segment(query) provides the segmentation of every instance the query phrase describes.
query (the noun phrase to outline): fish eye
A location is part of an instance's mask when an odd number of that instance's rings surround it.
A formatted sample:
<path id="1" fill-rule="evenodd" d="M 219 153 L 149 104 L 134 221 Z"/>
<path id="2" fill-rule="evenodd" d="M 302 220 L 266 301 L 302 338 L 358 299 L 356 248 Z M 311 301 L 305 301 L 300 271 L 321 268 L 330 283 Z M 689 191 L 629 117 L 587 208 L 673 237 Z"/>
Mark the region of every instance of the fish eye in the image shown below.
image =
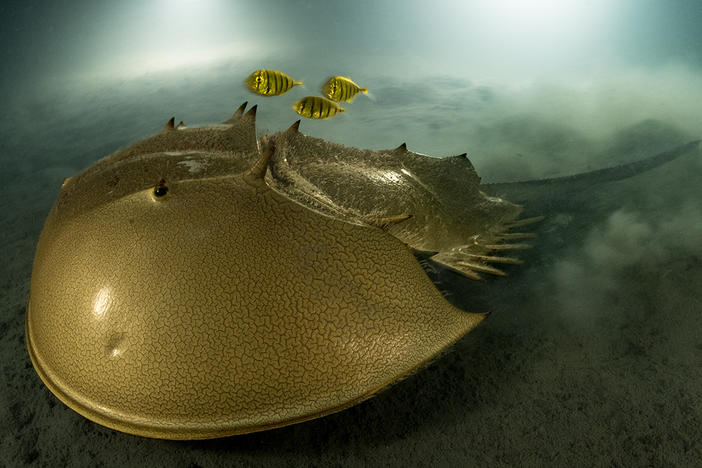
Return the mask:
<path id="1" fill-rule="evenodd" d="M 262 79 L 262 77 L 261 76 L 257 76 L 255 79 L 257 83 L 261 83 Z"/>

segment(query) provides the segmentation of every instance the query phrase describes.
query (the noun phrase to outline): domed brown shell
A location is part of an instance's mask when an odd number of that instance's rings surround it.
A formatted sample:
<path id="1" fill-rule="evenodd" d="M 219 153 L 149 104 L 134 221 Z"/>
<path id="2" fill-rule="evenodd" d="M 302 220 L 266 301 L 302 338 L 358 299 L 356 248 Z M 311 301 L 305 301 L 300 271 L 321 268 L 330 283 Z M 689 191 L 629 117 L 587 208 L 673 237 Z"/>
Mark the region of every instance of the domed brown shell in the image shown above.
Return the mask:
<path id="1" fill-rule="evenodd" d="M 421 233 L 421 223 L 431 226 L 431 216 L 419 210 L 388 216 L 374 209 L 362 214 L 356 206 L 335 214 L 304 198 L 324 199 L 322 192 L 286 189 L 285 181 L 266 173 L 276 153 L 292 158 L 295 146 L 280 136 L 257 141 L 254 126 L 255 108 L 241 118 L 243 108 L 222 125 L 192 129 L 169 122 L 163 132 L 116 153 L 65 182 L 41 234 L 35 258 L 27 314 L 27 344 L 33 364 L 48 388 L 70 407 L 91 420 L 118 430 L 144 436 L 177 439 L 211 438 L 268 429 L 319 417 L 353 405 L 423 365 L 478 324 L 485 316 L 457 310 L 443 298 L 412 253 L 412 243 L 391 230 L 407 222 Z M 431 244 L 435 237 L 429 232 L 418 244 Z M 429 208 L 435 202 L 419 197 Z M 346 204 L 341 196 L 335 206 Z"/>

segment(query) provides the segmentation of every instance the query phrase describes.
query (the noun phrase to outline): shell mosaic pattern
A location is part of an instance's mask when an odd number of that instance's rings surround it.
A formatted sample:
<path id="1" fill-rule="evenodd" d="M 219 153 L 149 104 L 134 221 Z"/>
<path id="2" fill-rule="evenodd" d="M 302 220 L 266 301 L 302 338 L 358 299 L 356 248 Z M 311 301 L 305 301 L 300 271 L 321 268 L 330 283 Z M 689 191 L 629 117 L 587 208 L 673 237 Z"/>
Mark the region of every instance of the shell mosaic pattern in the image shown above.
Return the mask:
<path id="1" fill-rule="evenodd" d="M 263 430 L 312 419 L 350 407 L 425 364 L 481 322 L 485 316 L 454 308 L 435 287 L 414 255 L 418 251 L 473 280 L 484 274 L 503 274 L 495 265 L 519 260 L 494 253 L 527 247 L 519 241 L 530 234 L 511 231 L 535 220 L 518 220 L 521 207 L 483 192 L 480 180 L 465 155 L 440 159 L 409 152 L 404 145 L 388 151 L 358 150 L 301 134 L 298 121 L 290 129 L 257 139 L 254 107 L 244 115 L 245 102 L 228 121 L 215 125 L 191 129 L 171 119 L 162 132 L 115 153 L 63 183 L 60 194 L 47 219 L 37 247 L 27 312 L 26 341 L 34 367 L 49 389 L 73 410 L 102 425 L 136 435 L 174 439 L 212 438 Z"/>

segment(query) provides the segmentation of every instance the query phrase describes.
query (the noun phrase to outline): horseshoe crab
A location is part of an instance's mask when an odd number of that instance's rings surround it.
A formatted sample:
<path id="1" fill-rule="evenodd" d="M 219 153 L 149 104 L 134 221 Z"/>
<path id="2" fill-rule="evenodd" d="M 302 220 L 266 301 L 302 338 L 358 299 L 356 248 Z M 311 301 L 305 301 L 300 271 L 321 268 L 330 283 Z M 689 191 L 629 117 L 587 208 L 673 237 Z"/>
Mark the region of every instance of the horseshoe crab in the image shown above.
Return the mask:
<path id="1" fill-rule="evenodd" d="M 290 129 L 257 139 L 255 128 L 256 106 L 245 114 L 245 102 L 229 120 L 217 125 L 191 129 L 171 119 L 161 133 L 108 156 L 64 183 L 42 231 L 35 256 L 26 324 L 26 342 L 35 369 L 48 388 L 73 410 L 107 427 L 142 436 L 176 439 L 212 438 L 263 430 L 312 419 L 352 406 L 425 364 L 485 319 L 485 315 L 458 310 L 445 299 L 426 274 L 414 254 L 422 255 L 475 280 L 483 273 L 502 274 L 493 264 L 520 262 L 494 253 L 527 247 L 514 241 L 531 235 L 510 231 L 536 220 L 518 220 L 521 207 L 486 193 L 466 155 L 439 159 L 409 152 L 404 144 L 387 151 L 358 150 L 301 134 L 298 121 Z"/>

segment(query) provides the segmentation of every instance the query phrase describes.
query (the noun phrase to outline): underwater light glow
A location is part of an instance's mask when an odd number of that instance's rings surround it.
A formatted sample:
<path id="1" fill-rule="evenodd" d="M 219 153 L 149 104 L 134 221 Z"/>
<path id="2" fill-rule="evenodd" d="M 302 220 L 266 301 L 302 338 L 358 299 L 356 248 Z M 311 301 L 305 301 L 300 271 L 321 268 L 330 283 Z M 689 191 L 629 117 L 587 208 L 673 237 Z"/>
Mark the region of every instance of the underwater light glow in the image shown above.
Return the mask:
<path id="1" fill-rule="evenodd" d="M 475 5 L 475 13 L 487 31 L 499 36 L 499 42 L 507 48 L 532 54 L 567 47 L 583 46 L 593 34 L 601 30 L 597 20 L 605 14 L 604 2 L 599 1 L 569 0 L 533 0 L 527 1 L 494 0 L 490 2 L 481 2 Z"/>
<path id="2" fill-rule="evenodd" d="M 616 41 L 628 32 L 622 30 L 618 22 L 626 9 L 624 3 L 596 0 L 438 0 L 436 4 L 417 3 L 411 17 L 420 17 L 429 29 L 420 41 L 413 43 L 416 50 L 425 50 L 431 53 L 414 54 L 419 57 L 430 57 L 427 62 L 435 61 L 434 67 L 450 65 L 453 72 L 469 75 L 474 79 L 515 83 L 527 82 L 537 77 L 561 80 L 567 80 L 596 68 L 605 68 L 617 59 Z"/>
<path id="3" fill-rule="evenodd" d="M 601 1 L 589 0 L 492 0 L 488 2 L 481 2 L 471 5 L 483 20 L 495 27 L 516 32 L 542 34 L 547 33 L 573 31 L 573 28 L 580 29 L 583 25 L 587 26 L 589 18 L 602 12 L 605 3 Z"/>
<path id="4" fill-rule="evenodd" d="M 130 64 L 120 70 L 137 75 L 141 73 L 170 70 L 184 67 L 210 64 L 226 58 L 243 58 L 255 49 L 252 44 L 240 43 L 233 43 L 220 46 L 185 47 L 181 48 L 177 47 L 166 50 L 159 50 L 139 55 L 135 55 L 129 58 Z"/>
<path id="5" fill-rule="evenodd" d="M 187 0 L 168 1 L 159 0 L 134 4 L 126 3 L 123 8 L 114 10 L 114 15 L 105 23 L 109 26 L 97 37 L 108 60 L 94 59 L 87 71 L 100 76 L 111 76 L 127 78 L 151 73 L 191 67 L 203 66 L 228 59 L 242 59 L 260 52 L 260 47 L 265 41 L 251 41 L 246 28 L 238 25 L 249 15 L 243 6 L 212 0 L 203 1 Z"/>

